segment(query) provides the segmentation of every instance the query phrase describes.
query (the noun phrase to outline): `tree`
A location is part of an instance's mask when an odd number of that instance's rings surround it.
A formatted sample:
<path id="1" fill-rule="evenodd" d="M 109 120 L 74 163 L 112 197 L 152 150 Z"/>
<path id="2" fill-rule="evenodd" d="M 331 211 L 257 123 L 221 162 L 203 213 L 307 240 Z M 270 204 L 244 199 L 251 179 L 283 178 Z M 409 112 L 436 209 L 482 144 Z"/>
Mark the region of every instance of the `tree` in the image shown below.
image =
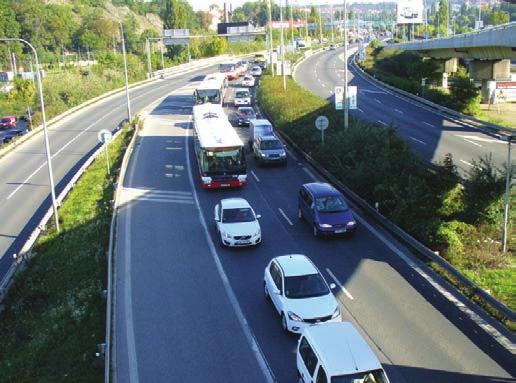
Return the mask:
<path id="1" fill-rule="evenodd" d="M 448 0 L 439 0 L 439 7 L 435 19 L 434 17 L 434 22 L 437 30 L 440 36 L 448 36 L 448 27 L 447 29 L 449 17 L 448 6 Z"/>
<path id="2" fill-rule="evenodd" d="M 453 97 L 457 103 L 459 108 L 465 112 L 471 112 L 474 108 L 474 104 L 478 103 L 479 93 L 474 84 L 469 77 L 467 70 L 463 67 L 459 67 L 457 72 L 453 78 L 450 85 L 450 92 Z"/>
<path id="3" fill-rule="evenodd" d="M 504 11 L 499 10 L 495 10 L 491 13 L 490 18 L 490 24 L 493 25 L 497 25 L 504 24 L 509 22 L 510 17 L 509 13 Z"/>
<path id="4" fill-rule="evenodd" d="M 188 22 L 188 9 L 189 5 L 182 0 L 166 0 L 164 10 L 162 16 L 163 20 L 165 29 L 182 29 L 187 28 Z"/>
<path id="5" fill-rule="evenodd" d="M 198 11 L 196 14 L 200 28 L 204 31 L 208 31 L 210 28 L 212 23 L 213 17 L 211 13 L 206 11 Z"/>

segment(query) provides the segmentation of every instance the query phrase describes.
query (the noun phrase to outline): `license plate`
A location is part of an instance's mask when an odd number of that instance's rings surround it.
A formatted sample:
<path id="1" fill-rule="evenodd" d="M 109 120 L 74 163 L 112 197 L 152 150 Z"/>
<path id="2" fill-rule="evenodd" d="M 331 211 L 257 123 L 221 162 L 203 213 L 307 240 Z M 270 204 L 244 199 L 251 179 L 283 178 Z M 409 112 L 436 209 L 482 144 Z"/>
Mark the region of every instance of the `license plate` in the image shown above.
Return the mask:
<path id="1" fill-rule="evenodd" d="M 228 187 L 231 185 L 229 184 L 221 184 L 221 187 Z"/>
<path id="2" fill-rule="evenodd" d="M 344 233 L 346 232 L 346 229 L 337 229 L 339 230 L 335 230 L 336 235 L 337 234 Z"/>
<path id="3" fill-rule="evenodd" d="M 239 244 L 250 244 L 250 241 L 242 240 L 236 242 Z"/>

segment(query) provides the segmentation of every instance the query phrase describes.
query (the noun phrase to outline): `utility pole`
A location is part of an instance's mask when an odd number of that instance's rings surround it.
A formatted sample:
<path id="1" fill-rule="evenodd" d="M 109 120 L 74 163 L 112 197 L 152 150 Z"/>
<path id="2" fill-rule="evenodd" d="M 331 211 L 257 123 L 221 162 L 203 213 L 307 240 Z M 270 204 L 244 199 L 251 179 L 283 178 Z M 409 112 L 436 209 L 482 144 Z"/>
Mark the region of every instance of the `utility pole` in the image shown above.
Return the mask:
<path id="1" fill-rule="evenodd" d="M 331 39 L 332 45 L 334 42 L 334 28 L 333 21 L 334 23 L 333 16 L 333 6 L 334 5 L 330 4 L 330 13 L 331 31 Z"/>
<path id="2" fill-rule="evenodd" d="M 324 43 L 323 42 L 322 31 L 322 18 L 321 7 L 319 4 L 319 26 L 320 44 Z"/>
<path id="3" fill-rule="evenodd" d="M 346 0 L 344 0 L 344 90 L 343 94 L 344 102 L 344 129 L 348 129 L 349 125 L 348 108 L 348 79 L 347 56 L 348 35 L 347 30 L 347 5 Z"/>
<path id="4" fill-rule="evenodd" d="M 273 52 L 274 46 L 273 42 L 272 25 L 272 0 L 268 0 L 268 12 L 269 30 L 270 50 L 269 54 L 271 67 L 271 71 L 273 78 L 275 74 L 274 66 L 272 58 L 273 58 Z"/>
<path id="5" fill-rule="evenodd" d="M 123 26 L 121 22 L 119 21 L 121 37 L 122 47 L 123 56 L 124 68 L 125 79 L 126 97 L 127 111 L 128 119 L 128 123 L 131 123 L 132 118 L 129 94 L 128 78 L 127 63 L 126 55 L 125 42 Z"/>
<path id="6" fill-rule="evenodd" d="M 146 46 L 145 44 L 146 50 L 147 61 L 148 71 L 148 79 L 151 79 L 152 77 L 152 68 L 151 59 L 150 46 L 150 42 L 148 38 L 146 38 Z"/>
<path id="7" fill-rule="evenodd" d="M 293 8 L 292 1 L 294 0 L 290 0 L 289 4 L 290 6 L 290 20 L 291 38 L 291 43 L 293 47 L 294 45 L 294 33 L 293 16 Z"/>
<path id="8" fill-rule="evenodd" d="M 280 7 L 280 20 L 281 28 L 280 35 L 281 55 L 281 64 L 283 80 L 283 89 L 286 90 L 286 85 L 285 64 L 285 56 L 284 35 L 284 27 L 283 22 L 282 7 L 281 0 L 280 1 L 279 3 Z"/>
<path id="9" fill-rule="evenodd" d="M 305 40 L 307 40 L 308 36 L 308 10 L 309 9 L 305 8 Z"/>
<path id="10" fill-rule="evenodd" d="M 512 173 L 511 147 L 514 136 L 507 136 L 508 148 L 507 166 L 505 198 L 504 213 L 504 218 L 502 242 L 502 250 L 504 254 L 507 250 L 507 230 L 509 211 L 509 204 L 510 186 L 512 177 L 511 173 Z"/>

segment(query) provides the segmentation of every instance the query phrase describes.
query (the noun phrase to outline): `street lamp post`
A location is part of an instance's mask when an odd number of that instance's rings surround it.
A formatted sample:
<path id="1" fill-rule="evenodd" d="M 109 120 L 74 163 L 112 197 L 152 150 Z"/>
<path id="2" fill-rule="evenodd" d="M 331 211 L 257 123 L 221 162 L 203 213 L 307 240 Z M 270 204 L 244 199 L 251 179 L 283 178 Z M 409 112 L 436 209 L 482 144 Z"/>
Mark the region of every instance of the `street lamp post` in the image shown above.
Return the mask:
<path id="1" fill-rule="evenodd" d="M 509 201 L 510 187 L 512 176 L 512 169 L 511 148 L 512 142 L 516 136 L 507 136 L 508 147 L 508 151 L 506 177 L 505 203 L 504 208 L 504 219 L 502 237 L 502 250 L 504 254 L 507 250 L 507 230 L 509 210 Z"/>
<path id="2" fill-rule="evenodd" d="M 50 185 L 52 203 L 55 221 L 56 229 L 58 233 L 60 230 L 59 219 L 58 214 L 56 198 L 51 159 L 48 135 L 48 130 L 46 124 L 46 118 L 42 87 L 41 74 L 39 64 L 39 59 L 36 51 L 34 47 L 27 41 L 23 39 L 19 38 L 0 38 L 0 41 L 18 41 L 28 45 L 31 49 L 35 57 L 35 62 L 38 91 L 38 95 L 40 100 L 40 104 L 42 116 L 42 122 L 44 134 L 45 145 L 47 161 L 47 166 Z"/>
<path id="3" fill-rule="evenodd" d="M 344 112 L 344 129 L 347 129 L 349 127 L 348 96 L 348 79 L 347 56 L 347 46 L 348 42 L 347 23 L 347 5 L 346 0 L 344 0 L 344 90 L 343 94 L 344 102 L 343 108 Z"/>
<path id="4" fill-rule="evenodd" d="M 274 77 L 274 72 L 275 72 L 274 68 L 273 57 L 273 52 L 274 46 L 273 42 L 272 25 L 272 0 L 268 0 L 268 12 L 269 30 L 270 50 L 269 55 L 270 59 L 271 71 L 272 76 Z"/>
<path id="5" fill-rule="evenodd" d="M 286 90 L 286 85 L 285 64 L 285 56 L 284 35 L 284 29 L 283 22 L 282 7 L 281 0 L 280 0 L 279 4 L 280 8 L 280 19 L 281 31 L 280 35 L 281 55 L 281 59 L 282 63 L 281 67 L 282 69 L 283 83 L 283 89 Z"/>
<path id="6" fill-rule="evenodd" d="M 119 21 L 121 36 L 122 47 L 124 66 L 125 79 L 126 97 L 127 110 L 128 120 L 129 124 L 131 121 L 131 110 L 129 94 L 128 78 L 127 63 L 126 54 L 125 43 L 123 26 L 121 22 Z"/>

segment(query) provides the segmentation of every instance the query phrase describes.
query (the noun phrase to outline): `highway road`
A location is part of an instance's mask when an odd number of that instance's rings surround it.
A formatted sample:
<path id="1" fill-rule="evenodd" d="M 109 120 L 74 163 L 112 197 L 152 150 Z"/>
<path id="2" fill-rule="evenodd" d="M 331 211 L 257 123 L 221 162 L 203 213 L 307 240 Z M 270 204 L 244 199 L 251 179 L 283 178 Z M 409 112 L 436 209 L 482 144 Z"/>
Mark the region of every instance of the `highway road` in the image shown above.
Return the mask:
<path id="1" fill-rule="evenodd" d="M 248 186 L 239 190 L 200 190 L 188 106 L 193 83 L 148 107 L 149 114 L 135 147 L 124 183 L 122 206 L 118 219 L 116 279 L 114 365 L 117 382 L 213 381 L 222 382 L 296 381 L 295 358 L 296 337 L 283 333 L 279 319 L 263 294 L 263 269 L 272 257 L 284 254 L 303 253 L 311 258 L 329 282 L 336 282 L 340 287 L 336 293 L 345 319 L 353 322 L 380 358 L 393 382 L 413 383 L 418 382 L 514 382 L 514 356 L 494 341 L 431 284 L 437 281 L 428 270 L 385 234 L 359 217 L 360 228 L 353 237 L 333 240 L 315 240 L 307 224 L 297 219 L 297 194 L 300 184 L 320 179 L 316 173 L 291 153 L 286 168 L 262 168 L 248 155 Z M 214 205 L 223 197 L 245 197 L 261 217 L 263 243 L 259 247 L 233 250 L 219 247 L 213 216 Z M 245 137 L 247 128 L 238 130 Z"/>
<path id="2" fill-rule="evenodd" d="M 350 112 L 352 116 L 378 123 L 383 126 L 393 125 L 401 137 L 425 160 L 429 162 L 441 162 L 447 153 L 452 153 L 454 162 L 464 175 L 471 170 L 475 161 L 479 160 L 480 156 L 491 156 L 495 164 L 502 169 L 507 160 L 507 143 L 501 140 L 495 135 L 484 133 L 461 122 L 400 96 L 370 80 L 350 65 L 348 75 L 350 85 L 358 86 L 358 109 Z M 343 84 L 344 65 L 343 58 L 343 47 L 333 51 L 324 51 L 314 55 L 299 64 L 295 73 L 295 80 L 316 95 L 333 100 L 335 86 Z"/>
<path id="3" fill-rule="evenodd" d="M 0 159 L 0 217 L 4 218 L 0 222 L 0 280 L 12 263 L 12 255 L 18 252 L 50 206 L 50 194 L 43 135 L 39 133 L 4 157 Z M 58 193 L 71 177 L 98 145 L 97 132 L 103 129 L 113 130 L 127 117 L 125 96 L 122 92 L 77 112 L 49 128 L 49 137 L 55 183 Z M 133 112 L 136 112 L 152 101 L 168 93 L 173 89 L 186 84 L 201 71 L 182 75 L 171 79 L 159 80 L 147 85 L 131 89 L 130 94 Z"/>

